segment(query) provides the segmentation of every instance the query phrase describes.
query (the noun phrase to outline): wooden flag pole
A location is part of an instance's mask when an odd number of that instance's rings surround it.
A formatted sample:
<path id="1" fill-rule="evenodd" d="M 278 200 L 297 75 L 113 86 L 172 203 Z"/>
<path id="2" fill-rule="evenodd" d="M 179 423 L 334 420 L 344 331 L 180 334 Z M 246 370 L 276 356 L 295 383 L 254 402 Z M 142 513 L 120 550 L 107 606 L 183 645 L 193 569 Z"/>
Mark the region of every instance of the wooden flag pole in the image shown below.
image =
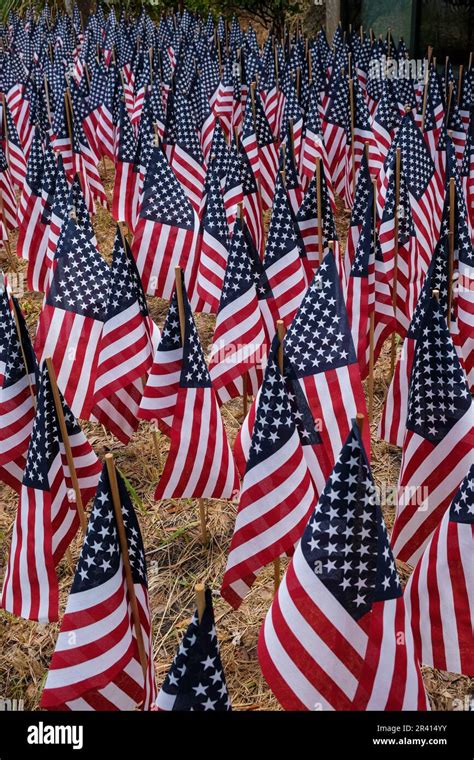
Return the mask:
<path id="1" fill-rule="evenodd" d="M 375 316 L 375 303 L 370 315 L 369 340 L 369 363 L 368 386 L 368 414 L 369 424 L 371 424 L 373 420 L 374 383 L 374 338 Z M 377 215 L 376 192 L 377 181 L 373 178 L 372 182 L 373 186 L 373 234 L 374 256 L 377 236 L 376 222 L 377 224 Z"/>
<path id="2" fill-rule="evenodd" d="M 394 230 L 395 236 L 393 285 L 392 302 L 394 313 L 396 328 L 397 308 L 397 291 L 398 269 L 399 229 L 399 213 L 400 191 L 401 154 L 401 150 L 399 146 L 396 150 L 396 164 L 395 187 L 395 207 Z M 390 376 L 393 376 L 395 366 L 396 350 L 396 330 L 393 331 L 391 339 L 391 351 Z"/>
<path id="3" fill-rule="evenodd" d="M 351 115 L 351 152 L 352 172 L 352 176 L 353 196 L 355 196 L 356 182 L 355 150 L 354 139 L 355 110 L 354 105 L 354 98 L 353 81 L 352 77 L 349 81 L 350 109 Z"/>
<path id="4" fill-rule="evenodd" d="M 105 458 L 109 479 L 112 496 L 113 507 L 117 525 L 117 529 L 125 575 L 127 588 L 132 615 L 139 656 L 145 683 L 148 665 L 148 660 L 145 649 L 139 612 L 130 562 L 127 539 L 123 519 L 122 510 L 115 467 L 113 453 L 106 453 Z"/>
<path id="5" fill-rule="evenodd" d="M 316 173 L 317 195 L 317 207 L 318 229 L 318 248 L 319 264 L 321 264 L 323 260 L 323 230 L 322 207 L 322 186 L 321 163 L 321 158 L 317 158 L 316 163 Z"/>
<path id="6" fill-rule="evenodd" d="M 286 333 L 286 329 L 283 320 L 277 320 L 276 324 L 278 337 L 280 342 L 277 355 L 280 374 L 284 377 L 284 358 L 283 341 Z M 280 566 L 280 557 L 277 557 L 274 561 L 274 593 L 277 593 L 280 583 L 280 577 L 281 573 Z"/>
<path id="7" fill-rule="evenodd" d="M 202 583 L 197 583 L 195 586 L 195 591 L 196 603 L 198 614 L 198 620 L 200 624 L 206 607 L 205 589 L 205 585 Z"/>
<path id="8" fill-rule="evenodd" d="M 7 225 L 2 191 L 0 187 L 0 210 L 1 222 L 4 226 L 5 230 L 6 238 L 3 242 L 4 242 L 6 251 L 11 265 L 14 266 L 12 259 L 12 252 L 10 243 L 8 227 Z"/>
<path id="9" fill-rule="evenodd" d="M 448 265 L 448 292 L 447 315 L 447 322 L 449 329 L 451 326 L 451 316 L 452 306 L 453 284 L 454 248 L 455 207 L 455 181 L 454 177 L 451 177 L 449 183 L 449 205 L 450 203 L 448 240 L 449 242 Z"/>
<path id="10" fill-rule="evenodd" d="M 182 272 L 181 267 L 177 266 L 175 269 L 175 280 L 180 328 L 181 340 L 184 352 L 185 336 L 185 315 L 182 285 Z M 206 520 L 206 510 L 203 498 L 198 498 L 198 502 L 202 542 L 205 547 L 208 542 L 208 536 Z"/>
<path id="11" fill-rule="evenodd" d="M 462 63 L 459 67 L 458 91 L 458 105 L 461 101 L 462 88 L 463 78 L 463 67 Z"/>
<path id="12" fill-rule="evenodd" d="M 359 429 L 361 435 L 362 437 L 363 432 L 365 417 L 366 416 L 362 413 L 357 413 L 356 416 L 356 423 Z"/>
<path id="13" fill-rule="evenodd" d="M 452 99 L 453 91 L 453 84 L 454 83 L 450 82 L 448 90 L 448 98 L 446 112 L 446 128 L 448 125 Z"/>
<path id="14" fill-rule="evenodd" d="M 50 381 L 56 413 L 61 435 L 65 450 L 66 457 L 72 483 L 76 498 L 76 506 L 81 527 L 83 534 L 85 534 L 87 526 L 87 522 L 73 457 L 66 424 L 63 411 L 63 408 L 58 388 L 56 374 L 50 357 L 46 357 L 45 361 Z"/>

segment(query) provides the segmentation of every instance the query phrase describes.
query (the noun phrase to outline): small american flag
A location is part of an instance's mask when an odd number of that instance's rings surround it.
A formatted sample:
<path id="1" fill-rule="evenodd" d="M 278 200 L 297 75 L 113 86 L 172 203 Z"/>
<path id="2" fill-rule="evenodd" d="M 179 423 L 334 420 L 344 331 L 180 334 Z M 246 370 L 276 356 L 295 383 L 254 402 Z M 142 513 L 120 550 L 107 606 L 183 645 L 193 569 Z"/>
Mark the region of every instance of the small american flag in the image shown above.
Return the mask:
<path id="1" fill-rule="evenodd" d="M 4 581 L 1 604 L 2 608 L 18 616 L 41 622 L 50 622 L 58 619 L 58 583 L 55 569 L 78 529 L 79 520 L 63 443 L 59 430 L 48 372 L 45 365 L 40 373 L 36 412 L 30 440 L 18 507 L 14 525 L 9 558 Z M 83 504 L 87 503 L 95 491 L 99 477 L 100 464 L 77 422 L 62 400 L 64 415 Z"/>
<path id="2" fill-rule="evenodd" d="M 407 584 L 404 595 L 406 600 L 407 612 L 410 617 L 416 645 L 421 663 L 446 671 L 474 676 L 474 658 L 472 648 L 472 600 L 474 592 L 474 580 L 472 568 L 472 557 L 474 545 L 474 465 L 472 465 L 415 568 Z"/>
<path id="3" fill-rule="evenodd" d="M 457 490 L 462 479 L 474 460 L 474 412 L 466 378 L 458 359 L 440 304 L 433 296 L 427 307 L 416 344 L 410 380 L 406 426 L 398 488 L 397 510 L 391 540 L 395 556 L 414 567 Z"/>
<path id="4" fill-rule="evenodd" d="M 139 706 L 147 711 L 156 695 L 152 648 L 151 616 L 149 606 L 145 554 L 139 524 L 122 478 L 117 472 L 121 508 L 133 581 L 148 664 L 145 678 L 140 662 L 135 632 L 131 622 L 131 608 L 127 588 L 108 473 L 104 465 L 87 530 L 41 700 L 41 707 L 52 710 L 133 710 Z"/>
<path id="5" fill-rule="evenodd" d="M 125 222 L 132 231 L 134 228 L 135 220 L 136 186 L 140 176 L 136 169 L 137 153 L 137 140 L 124 101 L 120 105 L 119 120 L 116 133 L 116 153 L 115 170 L 112 205 L 111 212 L 114 219 L 119 222 Z"/>
<path id="6" fill-rule="evenodd" d="M 207 589 L 206 594 L 206 605 L 200 622 L 196 611 L 177 651 L 171 667 L 159 692 L 156 702 L 156 709 L 167 711 L 231 711 L 231 705 L 220 655 L 214 616 L 211 591 Z"/>
<path id="7" fill-rule="evenodd" d="M 155 492 L 155 499 L 188 497 L 219 498 L 231 498 L 238 490 L 238 476 L 207 366 L 204 357 L 185 288 L 183 283 L 183 293 L 185 324 L 185 335 L 179 371 L 179 378 L 171 431 L 170 448 L 161 477 Z M 178 337 L 181 329 L 178 314 L 171 324 L 173 335 L 166 338 Z"/>
<path id="8" fill-rule="evenodd" d="M 205 303 L 204 311 L 217 313 L 221 296 L 230 245 L 230 236 L 222 192 L 218 159 L 213 159 L 207 177 L 207 196 L 201 226 L 201 233 L 202 237 L 197 277 L 197 290 L 200 297 Z"/>
<path id="9" fill-rule="evenodd" d="M 263 674 L 279 702 L 288 710 L 427 710 L 427 702 L 409 623 L 406 619 L 401 588 L 369 465 L 358 429 L 355 424 L 342 448 L 325 489 L 313 512 L 260 631 L 258 654 Z"/>

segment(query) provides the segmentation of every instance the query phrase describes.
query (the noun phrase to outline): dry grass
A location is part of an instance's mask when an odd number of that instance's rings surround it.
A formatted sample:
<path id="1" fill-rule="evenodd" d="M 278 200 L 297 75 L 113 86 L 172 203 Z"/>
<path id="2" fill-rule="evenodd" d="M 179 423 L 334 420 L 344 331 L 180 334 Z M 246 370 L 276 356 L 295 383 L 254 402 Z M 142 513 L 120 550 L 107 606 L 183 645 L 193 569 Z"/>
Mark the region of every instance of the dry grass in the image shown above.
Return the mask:
<path id="1" fill-rule="evenodd" d="M 195 582 L 204 580 L 215 592 L 215 611 L 223 662 L 234 710 L 281 710 L 260 673 L 257 656 L 258 631 L 272 599 L 273 579 L 271 567 L 260 574 L 252 590 L 238 612 L 234 612 L 218 595 L 236 512 L 236 504 L 222 501 L 207 501 L 208 525 L 211 540 L 206 549 L 201 545 L 197 504 L 185 499 L 154 503 L 153 494 L 167 450 L 167 438 L 160 437 L 160 462 L 156 454 L 148 424 L 143 422 L 129 445 L 125 447 L 98 425 L 84 422 L 84 429 L 99 457 L 110 451 L 114 453 L 118 466 L 135 488 L 142 502 L 137 507 L 148 562 L 150 603 L 153 616 L 154 654 L 158 685 L 162 682 L 193 611 Z M 0 698 L 24 699 L 25 709 L 37 709 L 59 625 L 39 625 L 0 612 Z M 400 462 L 400 451 L 377 440 L 375 433 L 387 386 L 390 346 L 386 346 L 376 367 L 375 380 L 374 424 L 372 430 L 372 459 L 374 476 L 379 486 L 396 485 Z M 424 668 L 424 679 L 434 709 L 452 709 L 452 699 L 461 699 L 473 690 L 473 679 Z M 17 500 L 15 493 L 0 483 L 0 578 L 6 565 Z M 100 210 L 93 223 L 102 253 L 108 258 L 111 252 L 115 226 L 108 212 Z M 222 409 L 229 438 L 232 442 L 238 429 L 237 419 L 241 414 L 241 401 L 233 401 Z M 21 299 L 33 337 L 41 302 L 40 295 L 28 293 Z M 196 322 L 205 351 L 209 350 L 214 322 L 211 316 L 197 315 Z M 64 563 L 59 567 L 60 603 L 63 611 L 72 579 L 72 570 Z M 151 314 L 159 326 L 163 325 L 167 304 L 153 297 L 150 301 Z M 350 216 L 339 206 L 337 218 L 340 237 L 344 241 Z M 23 269 L 23 264 L 0 253 L 0 263 L 5 270 Z M 393 508 L 384 503 L 383 507 L 388 526 L 393 523 Z M 106 189 L 111 192 L 112 165 L 107 161 Z M 79 536 L 71 547 L 73 558 L 77 559 L 80 549 Z M 403 578 L 407 577 L 406 568 L 399 567 Z M 15 250 L 15 236 L 11 236 L 12 249 Z"/>

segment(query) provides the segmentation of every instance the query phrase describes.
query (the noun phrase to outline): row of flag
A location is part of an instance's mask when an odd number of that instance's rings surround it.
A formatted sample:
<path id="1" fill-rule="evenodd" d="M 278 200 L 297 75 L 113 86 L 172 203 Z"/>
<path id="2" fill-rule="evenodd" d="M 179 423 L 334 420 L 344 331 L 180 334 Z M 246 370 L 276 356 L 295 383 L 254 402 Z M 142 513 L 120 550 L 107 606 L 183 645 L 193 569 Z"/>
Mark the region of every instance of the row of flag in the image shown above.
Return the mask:
<path id="1" fill-rule="evenodd" d="M 183 12 L 154 24 L 144 12 L 136 19 L 104 13 L 100 5 L 84 27 L 79 15 L 12 15 L 0 34 L 0 232 L 7 250 L 12 229 L 18 229 L 17 254 L 27 261 L 27 288 L 44 294 L 34 345 L 6 278 L 0 296 L 0 478 L 20 495 L 0 605 L 12 614 L 43 622 L 59 620 L 57 567 L 81 524 L 81 507 L 94 497 L 83 545 L 42 698 L 43 707 L 59 709 L 230 709 L 209 591 L 193 619 L 159 694 L 155 686 L 150 608 L 141 532 L 123 478 L 108 461 L 102 467 L 76 419 L 98 421 L 126 445 L 142 419 L 151 421 L 171 443 L 154 498 L 238 498 L 238 512 L 220 593 L 236 609 L 247 596 L 260 570 L 284 554 L 292 558 L 260 632 L 259 659 L 265 679 L 286 709 L 427 709 L 419 663 L 472 675 L 474 421 L 470 391 L 473 385 L 474 68 L 455 77 L 448 61 L 442 77 L 431 59 L 422 80 L 373 78 L 374 63 L 389 55 L 400 62 L 407 58 L 405 44 L 337 30 L 331 47 L 322 31 L 310 42 L 299 32 L 258 45 L 255 32 Z M 397 334 L 403 341 L 380 422 L 380 437 L 403 448 L 395 521 L 389 541 L 371 473 L 369 426 L 354 423 L 367 412 L 362 380 L 369 378 L 386 337 Z M 110 206 L 97 167 L 102 159 L 113 165 L 112 217 L 118 222 L 110 265 L 99 252 L 92 219 L 98 206 Z M 254 396 L 232 451 L 220 410 L 227 400 Z M 335 230 L 335 195 L 352 210 L 344 257 Z M 207 360 L 193 317 L 196 312 L 215 314 L 215 331 Z M 170 301 L 162 332 L 150 319 L 147 295 Z M 402 594 L 395 558 L 414 568 Z"/>

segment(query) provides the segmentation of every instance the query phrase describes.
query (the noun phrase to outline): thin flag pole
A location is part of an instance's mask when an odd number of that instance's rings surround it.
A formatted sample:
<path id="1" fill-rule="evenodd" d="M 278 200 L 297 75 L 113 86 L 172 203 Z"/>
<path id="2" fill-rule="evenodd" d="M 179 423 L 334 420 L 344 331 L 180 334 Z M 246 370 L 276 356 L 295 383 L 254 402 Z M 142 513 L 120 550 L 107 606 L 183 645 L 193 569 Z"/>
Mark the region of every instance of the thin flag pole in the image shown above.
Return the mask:
<path id="1" fill-rule="evenodd" d="M 365 419 L 365 415 L 362 413 L 357 413 L 356 416 L 356 423 L 359 429 L 359 431 L 362 437 L 364 425 Z"/>
<path id="2" fill-rule="evenodd" d="M 175 280 L 180 328 L 181 340 L 184 352 L 185 338 L 185 314 L 182 287 L 182 272 L 181 267 L 177 266 L 175 269 Z M 201 531 L 201 537 L 203 545 L 206 546 L 208 542 L 208 536 L 206 520 L 206 510 L 203 498 L 198 498 L 198 502 Z"/>
<path id="3" fill-rule="evenodd" d="M 455 181 L 454 177 L 451 177 L 449 183 L 449 202 L 450 206 L 448 239 L 449 243 L 448 266 L 448 292 L 447 319 L 448 327 L 451 328 L 451 317 L 452 303 L 453 289 L 452 287 L 454 259 L 454 238 L 455 216 Z"/>
<path id="4" fill-rule="evenodd" d="M 461 101 L 462 88 L 463 78 L 463 67 L 462 63 L 459 67 L 458 91 L 458 105 Z"/>
<path id="5" fill-rule="evenodd" d="M 146 682 L 148 664 L 148 660 L 145 649 L 139 612 L 130 562 L 127 539 L 124 524 L 113 453 L 106 453 L 105 458 L 109 479 L 112 496 L 113 507 L 117 525 L 117 529 L 125 575 L 127 588 L 132 615 L 139 656 L 145 682 L 144 687 Z"/>
<path id="6" fill-rule="evenodd" d="M 355 154 L 354 136 L 355 116 L 354 93 L 353 84 L 353 80 L 351 77 L 349 80 L 350 110 L 351 114 L 351 152 L 352 174 L 352 183 L 353 195 L 355 195 L 356 183 L 356 177 Z"/>
<path id="7" fill-rule="evenodd" d="M 206 606 L 205 589 L 205 585 L 202 583 L 197 583 L 195 586 L 195 593 L 196 603 L 198 614 L 198 620 L 200 624 L 205 611 Z"/>
<path id="8" fill-rule="evenodd" d="M 375 302 L 370 314 L 369 341 L 369 363 L 368 386 L 368 414 L 369 424 L 371 424 L 373 420 L 374 385 L 374 338 L 375 316 Z M 372 180 L 373 188 L 373 234 L 374 254 L 375 256 L 375 250 L 377 234 L 376 226 L 377 222 L 376 188 L 377 183 L 375 179 Z"/>
<path id="9" fill-rule="evenodd" d="M 76 506 L 83 534 L 85 534 L 87 526 L 87 521 L 84 508 L 70 443 L 61 400 L 57 383 L 56 375 L 51 358 L 47 357 L 45 360 L 51 386 L 56 413 L 62 439 L 64 446 L 71 479 L 76 498 Z"/>
<path id="10" fill-rule="evenodd" d="M 399 235 L 399 213 L 400 191 L 401 154 L 401 150 L 399 146 L 396 150 L 396 163 L 395 186 L 395 207 L 394 230 L 395 237 L 394 242 L 394 260 L 393 287 L 392 302 L 394 313 L 396 327 L 397 309 L 397 291 L 398 269 Z M 391 338 L 391 351 L 390 376 L 393 376 L 395 366 L 396 346 L 396 328 Z"/>
<path id="11" fill-rule="evenodd" d="M 279 337 L 280 344 L 278 350 L 278 363 L 280 374 L 284 377 L 284 356 L 283 341 L 286 333 L 286 329 L 283 320 L 277 320 L 276 324 L 278 337 Z M 274 561 L 274 593 L 277 593 L 280 583 L 280 577 L 281 573 L 280 568 L 280 557 L 277 557 Z"/>

